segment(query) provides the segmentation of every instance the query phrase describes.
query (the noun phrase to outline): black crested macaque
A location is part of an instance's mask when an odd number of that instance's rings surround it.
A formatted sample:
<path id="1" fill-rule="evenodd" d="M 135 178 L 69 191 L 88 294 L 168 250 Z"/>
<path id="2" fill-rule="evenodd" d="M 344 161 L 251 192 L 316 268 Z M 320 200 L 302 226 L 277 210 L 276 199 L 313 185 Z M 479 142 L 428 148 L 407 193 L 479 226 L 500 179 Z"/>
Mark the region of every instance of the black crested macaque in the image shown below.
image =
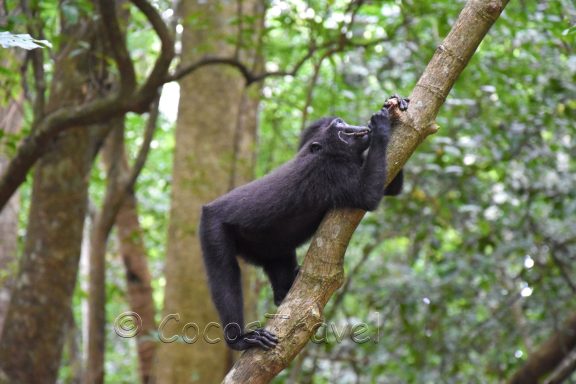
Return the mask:
<path id="1" fill-rule="evenodd" d="M 281 303 L 291 287 L 299 269 L 296 257 L 296 248 L 308 240 L 315 232 L 327 211 L 336 208 L 350 207 L 369 211 L 377 208 L 383 194 L 396 194 L 400 192 L 403 180 L 401 172 L 384 192 L 386 169 L 385 156 L 391 128 L 388 108 L 389 103 L 371 117 L 368 127 L 349 125 L 339 118 L 324 118 L 314 123 L 303 132 L 299 151 L 294 158 L 262 178 L 237 188 L 203 206 L 200 227 L 200 239 L 212 297 L 224 328 L 224 335 L 230 349 L 243 350 L 253 347 L 272 348 L 278 343 L 277 336 L 262 328 L 248 331 L 244 330 L 243 305 L 240 271 L 236 257 L 240 256 L 251 263 L 263 267 L 271 282 L 276 306 Z M 408 100 L 393 95 L 402 111 L 406 109 Z"/>

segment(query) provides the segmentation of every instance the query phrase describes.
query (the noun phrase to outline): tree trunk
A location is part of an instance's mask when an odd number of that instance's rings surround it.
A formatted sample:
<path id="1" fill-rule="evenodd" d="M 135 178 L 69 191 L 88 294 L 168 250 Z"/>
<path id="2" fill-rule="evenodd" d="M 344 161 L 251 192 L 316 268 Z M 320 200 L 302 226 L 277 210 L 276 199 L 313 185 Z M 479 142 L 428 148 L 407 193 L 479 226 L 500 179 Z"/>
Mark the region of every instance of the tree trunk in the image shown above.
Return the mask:
<path id="1" fill-rule="evenodd" d="M 152 294 L 151 279 L 147 261 L 147 253 L 144 243 L 137 211 L 137 201 L 133 192 L 129 192 L 126 197 L 116 220 L 116 224 L 120 247 L 120 251 L 125 265 L 129 304 L 131 310 L 139 315 L 142 321 L 142 326 L 137 338 L 137 343 L 141 382 L 146 383 L 151 382 L 153 363 L 157 344 L 152 338 L 157 328 L 155 321 L 155 308 Z"/>
<path id="2" fill-rule="evenodd" d="M 70 311 L 65 329 L 65 335 L 64 354 L 68 357 L 67 361 L 63 361 L 61 365 L 69 367 L 68 374 L 62 381 L 67 384 L 79 384 L 83 383 L 83 374 L 82 370 L 83 364 L 81 346 L 81 331 L 77 326 L 74 314 Z"/>
<path id="3" fill-rule="evenodd" d="M 139 315 L 142 322 L 141 329 L 137 336 L 137 344 L 141 383 L 147 383 L 151 382 L 154 357 L 157 343 L 152 338 L 157 328 L 155 321 L 155 308 L 152 294 L 151 277 L 147 261 L 147 254 L 137 212 L 137 200 L 134 192 L 132 188 L 126 194 L 115 221 L 120 251 L 125 267 L 128 300 L 131 310 Z M 119 180 L 125 180 L 130 172 L 124 148 L 122 148 L 119 160 Z"/>
<path id="4" fill-rule="evenodd" d="M 107 186 L 103 206 L 96 216 L 90 234 L 88 317 L 87 364 L 84 381 L 88 384 L 100 384 L 104 382 L 105 327 L 106 317 L 105 307 L 106 299 L 105 278 L 107 241 L 112 223 L 111 214 L 113 216 L 111 204 L 114 197 L 119 193 L 118 162 L 117 160 L 120 156 L 124 132 L 124 118 L 115 118 L 110 121 L 109 125 L 112 131 L 108 136 L 102 150 L 102 156 L 109 159 Z"/>
<path id="5" fill-rule="evenodd" d="M 11 302 L 4 326 L 3 337 L 0 343 L 0 378 L 3 374 L 10 382 L 35 383 L 50 383 L 56 381 L 64 339 L 64 331 L 70 312 L 71 299 L 76 280 L 87 198 L 87 183 L 91 160 L 89 141 L 89 131 L 83 127 L 75 127 L 57 137 L 37 165 L 35 170 L 25 247 L 19 266 L 19 273 L 15 281 Z M 86 35 L 91 29 L 86 24 L 86 19 L 80 18 L 75 26 L 66 25 L 62 27 L 62 45 L 57 55 L 48 106 L 49 111 L 65 106 L 77 105 L 86 99 L 88 62 L 92 52 L 81 45 L 87 41 Z M 67 54 L 74 49 L 79 50 L 72 56 Z"/>
<path id="6" fill-rule="evenodd" d="M 19 204 L 19 197 L 17 191 L 0 212 L 0 272 L 0 313 L 0 340 L 2 336 L 2 330 L 10 299 L 10 291 L 16 266 L 17 239 Z M 19 100 L 13 100 L 8 103 L 6 107 L 0 110 L 0 130 L 6 133 L 17 133 L 20 129 L 22 118 L 22 98 Z M 0 152 L 0 174 L 3 173 L 9 161 L 7 156 Z"/>
<path id="7" fill-rule="evenodd" d="M 120 247 L 126 269 L 128 296 L 138 329 L 139 353 L 141 377 L 143 382 L 148 382 L 155 345 L 149 340 L 145 340 L 154 332 L 154 308 L 149 274 L 145 257 L 143 241 L 140 235 L 134 243 L 132 238 L 139 229 L 135 208 L 135 200 L 133 190 L 134 184 L 145 163 L 157 122 L 158 112 L 158 98 L 151 107 L 149 120 L 144 133 L 143 142 L 131 170 L 128 166 L 124 145 L 124 119 L 114 119 L 107 127 L 113 129 L 107 140 L 101 153 L 108 172 L 106 192 L 102 208 L 95 219 L 91 233 L 90 262 L 89 326 L 88 335 L 88 367 L 85 381 L 89 383 L 101 383 L 104 379 L 105 327 L 105 298 L 106 245 L 109 234 L 115 222 L 119 222 Z M 126 205 L 126 198 L 129 190 L 130 194 L 132 206 Z"/>
<path id="8" fill-rule="evenodd" d="M 18 216 L 20 208 L 17 190 L 7 203 L 4 208 L 0 208 L 0 340 L 2 336 L 2 331 L 10 300 L 10 292 L 16 271 L 17 257 L 17 246 Z M 24 97 L 21 87 L 15 84 L 16 80 L 4 82 L 4 88 L 10 89 L 9 93 L 10 97 L 0 109 L 0 131 L 9 135 L 19 132 L 22 124 L 22 104 Z M 13 71 L 17 71 L 24 61 L 25 54 L 22 50 L 18 51 L 12 50 L 11 54 L 4 56 L 0 62 L 0 66 Z M 10 161 L 5 140 L 0 139 L 0 175 L 4 174 Z M 21 13 L 21 9 L 17 6 L 8 13 L 6 7 L 0 7 L 0 19 L 5 20 L 11 16 L 15 16 Z"/>
<path id="9" fill-rule="evenodd" d="M 181 339 L 177 342 L 160 344 L 158 354 L 157 383 L 217 382 L 223 378 L 231 360 L 231 354 L 222 340 L 222 329 L 205 327 L 212 322 L 220 321 L 211 301 L 197 233 L 201 206 L 225 192 L 238 183 L 242 183 L 252 178 L 258 96 L 257 89 L 245 89 L 243 77 L 234 69 L 224 66 L 214 66 L 200 69 L 181 81 L 181 94 L 176 134 L 176 144 L 173 175 L 172 203 L 168 237 L 164 315 L 179 314 L 179 318 L 173 318 L 160 327 L 161 336 L 182 335 L 185 324 L 194 323 L 198 328 L 188 328 L 187 337 L 192 338 L 199 329 L 199 338 L 191 346 Z M 190 15 L 202 15 L 205 19 L 200 23 L 184 24 L 183 45 L 183 63 L 193 62 L 206 54 L 229 57 L 235 53 L 235 47 L 225 42 L 227 36 L 235 39 L 242 24 L 229 22 L 237 13 L 239 3 L 243 15 L 263 15 L 262 2 L 251 0 L 237 3 L 217 1 L 203 3 L 183 2 L 182 20 L 191 20 Z M 203 336 L 213 339 L 221 338 L 216 344 L 207 342 Z M 256 55 L 252 53 L 251 61 L 257 62 Z"/>
<path id="10" fill-rule="evenodd" d="M 57 376 L 64 336 L 63 327 L 70 312 L 70 303 L 76 280 L 87 194 L 87 178 L 90 162 L 87 129 L 80 128 L 68 131 L 56 140 L 51 151 L 44 156 L 38 164 L 35 173 L 26 243 L 3 332 L 4 336 L 0 343 L 0 365 L 11 380 L 27 383 L 54 382 Z M 60 100 L 79 100 L 83 97 L 77 84 L 68 83 L 75 78 L 70 76 L 60 83 Z M 59 93 L 56 89 L 53 98 L 58 99 Z"/>

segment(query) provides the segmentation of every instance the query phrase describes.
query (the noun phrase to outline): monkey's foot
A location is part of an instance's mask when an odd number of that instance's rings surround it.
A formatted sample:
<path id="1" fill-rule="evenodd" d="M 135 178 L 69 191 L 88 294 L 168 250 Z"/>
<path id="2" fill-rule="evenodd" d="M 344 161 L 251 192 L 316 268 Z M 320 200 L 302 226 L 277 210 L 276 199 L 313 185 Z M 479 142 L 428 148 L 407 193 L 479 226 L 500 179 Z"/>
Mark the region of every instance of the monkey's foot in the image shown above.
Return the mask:
<path id="1" fill-rule="evenodd" d="M 265 350 L 268 350 L 275 347 L 278 343 L 278 339 L 276 335 L 262 328 L 247 332 L 241 335 L 235 341 L 229 341 L 229 345 L 232 349 L 240 351 L 255 347 L 259 347 Z"/>
<path id="2" fill-rule="evenodd" d="M 389 109 L 395 105 L 397 105 L 400 110 L 403 111 L 407 110 L 410 100 L 409 98 L 404 98 L 396 94 L 394 94 L 387 100 L 383 106 L 383 108 L 385 108 Z"/>

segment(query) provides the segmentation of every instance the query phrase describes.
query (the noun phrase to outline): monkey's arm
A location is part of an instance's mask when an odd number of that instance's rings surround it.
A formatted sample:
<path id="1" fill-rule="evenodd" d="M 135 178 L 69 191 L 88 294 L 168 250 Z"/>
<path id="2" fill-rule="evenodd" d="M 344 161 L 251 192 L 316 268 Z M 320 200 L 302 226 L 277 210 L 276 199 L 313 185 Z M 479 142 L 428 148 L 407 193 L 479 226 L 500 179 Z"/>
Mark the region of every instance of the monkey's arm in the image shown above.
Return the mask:
<path id="1" fill-rule="evenodd" d="M 390 130 L 390 122 L 388 110 L 384 107 L 378 112 L 371 116 L 369 127 L 371 130 L 371 139 L 370 148 L 366 160 L 362 166 L 360 182 L 359 186 L 360 190 L 358 195 L 361 200 L 359 207 L 368 211 L 376 209 L 383 195 L 384 187 L 386 176 L 386 161 L 385 163 L 386 148 L 388 143 Z"/>

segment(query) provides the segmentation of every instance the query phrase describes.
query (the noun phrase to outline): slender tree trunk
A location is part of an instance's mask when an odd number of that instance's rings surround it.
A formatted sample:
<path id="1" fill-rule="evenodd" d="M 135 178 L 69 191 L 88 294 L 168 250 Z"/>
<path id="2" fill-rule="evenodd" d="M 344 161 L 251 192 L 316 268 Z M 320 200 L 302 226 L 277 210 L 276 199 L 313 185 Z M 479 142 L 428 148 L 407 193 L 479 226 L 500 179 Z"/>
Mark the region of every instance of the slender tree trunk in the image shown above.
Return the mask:
<path id="1" fill-rule="evenodd" d="M 120 246 L 126 269 L 129 300 L 133 310 L 143 323 L 139 327 L 139 355 L 141 363 L 141 377 L 143 382 L 150 380 L 150 367 L 155 346 L 149 341 L 145 341 L 145 337 L 153 332 L 154 324 L 154 309 L 149 274 L 146 263 L 142 238 L 138 237 L 139 243 L 132 243 L 133 229 L 139 229 L 135 208 L 133 185 L 145 162 L 156 125 L 158 113 L 158 102 L 152 108 L 141 148 L 131 170 L 127 164 L 124 143 L 124 119 L 115 119 L 107 126 L 113 128 L 102 151 L 102 156 L 108 169 L 107 186 L 102 208 L 95 218 L 90 238 L 90 269 L 88 351 L 88 365 L 86 383 L 102 383 L 104 378 L 105 326 L 105 278 L 106 264 L 105 260 L 107 239 L 115 222 L 122 224 L 119 230 Z M 128 206 L 125 199 L 129 189 L 132 206 Z"/>
<path id="2" fill-rule="evenodd" d="M 158 112 L 158 99 L 156 99 L 150 109 L 149 120 L 144 133 L 143 142 L 134 162 L 132 169 L 128 169 L 125 158 L 124 139 L 124 118 L 118 118 L 111 121 L 106 127 L 112 130 L 112 134 L 108 137 L 102 151 L 102 156 L 108 169 L 107 186 L 102 207 L 95 217 L 90 238 L 90 269 L 88 347 L 88 365 L 85 381 L 89 383 L 102 383 L 104 379 L 105 327 L 105 278 L 106 264 L 105 260 L 107 240 L 124 202 L 128 190 L 133 190 L 134 184 L 144 165 L 150 148 L 157 122 Z M 147 331 L 153 326 L 153 313 L 148 308 L 142 307 L 146 311 Z M 151 290 L 147 290 L 148 307 L 153 308 Z M 143 275 L 150 289 L 150 278 L 148 273 L 147 279 Z M 128 271 L 129 281 L 135 277 Z M 149 355 L 148 348 L 140 350 Z M 142 331 L 140 323 L 137 330 Z M 149 361 L 152 356 L 145 356 Z M 149 379 L 143 376 L 144 382 Z M 135 293 L 133 288 L 130 293 Z M 136 272 L 145 273 L 140 270 Z"/>
<path id="3" fill-rule="evenodd" d="M 68 376 L 62 381 L 67 384 L 81 384 L 83 376 L 82 365 L 82 358 L 80 330 L 77 326 L 73 312 L 70 311 L 65 331 L 65 355 L 67 354 L 68 358 L 68 362 L 63 362 L 62 364 L 69 367 Z"/>
<path id="4" fill-rule="evenodd" d="M 10 299 L 10 290 L 16 270 L 17 234 L 18 228 L 19 198 L 17 191 L 11 198 L 5 207 L 0 212 L 0 321 L 0 339 L 2 336 L 2 330 Z M 9 102 L 5 108 L 0 109 L 0 130 L 6 133 L 17 133 L 20 129 L 22 118 L 22 97 L 18 100 L 13 100 Z M 9 161 L 8 157 L 0 151 L 0 174 L 3 173 Z"/>
<path id="5" fill-rule="evenodd" d="M 158 352 L 157 383 L 217 382 L 222 379 L 231 361 L 231 355 L 222 339 L 222 329 L 205 327 L 212 322 L 219 323 L 219 318 L 213 306 L 207 284 L 197 233 L 201 206 L 234 186 L 251 178 L 255 138 L 258 92 L 244 89 L 244 80 L 234 69 L 222 66 L 201 68 L 181 81 L 181 95 L 176 133 L 176 144 L 173 175 L 172 203 L 168 239 L 164 315 L 179 314 L 178 321 L 174 318 L 160 327 L 161 336 L 183 335 L 184 324 L 194 323 L 199 331 L 199 338 L 191 345 L 181 339 L 177 342 L 160 344 Z M 205 55 L 231 56 L 241 51 L 226 42 L 228 37 L 235 39 L 238 35 L 238 23 L 229 22 L 238 15 L 239 6 L 243 15 L 262 15 L 262 3 L 254 0 L 239 2 L 212 1 L 201 4 L 194 2 L 183 2 L 182 20 L 191 20 L 190 15 L 203 15 L 202 23 L 184 24 L 183 45 L 183 63 L 191 62 Z M 196 336 L 196 328 L 187 328 L 187 338 Z M 220 338 L 220 342 L 210 343 L 206 339 Z M 250 63 L 257 56 L 253 52 Z"/>
<path id="6" fill-rule="evenodd" d="M 106 243 L 107 234 L 103 233 L 100 223 L 96 220 L 90 234 L 89 267 L 88 324 L 87 355 L 84 382 L 88 384 L 94 384 L 103 383 L 104 379 L 105 327 L 105 265 Z"/>
<path id="7" fill-rule="evenodd" d="M 147 255 L 137 210 L 137 200 L 133 188 L 126 194 L 115 221 L 120 251 L 125 267 L 128 300 L 131 310 L 139 315 L 142 321 L 141 330 L 136 337 L 141 381 L 145 383 L 151 382 L 154 357 L 157 343 L 152 339 L 157 328 L 155 322 L 155 308 L 152 294 L 151 277 L 147 260 Z M 119 158 L 119 180 L 125 180 L 130 172 L 124 148 L 122 146 Z M 112 160 L 104 158 L 106 162 Z"/>
<path id="8" fill-rule="evenodd" d="M 142 322 L 137 338 L 141 382 L 146 383 L 150 381 L 155 345 L 150 338 L 155 328 L 154 319 L 154 307 L 151 286 L 151 279 L 146 260 L 146 255 L 139 227 L 133 184 L 144 164 L 158 117 L 158 99 L 151 106 L 142 147 L 132 169 L 128 167 L 124 143 L 124 117 L 114 118 L 107 126 L 113 132 L 107 140 L 101 155 L 108 170 L 106 197 L 101 210 L 97 215 L 90 235 L 90 281 L 88 339 L 88 365 L 85 379 L 86 383 L 104 383 L 105 333 L 105 317 L 106 291 L 105 287 L 107 239 L 114 224 L 118 225 L 119 244 L 126 270 L 128 297 L 131 308 L 140 318 Z M 115 4 L 120 18 L 130 17 L 125 1 L 121 0 Z"/>
<path id="9" fill-rule="evenodd" d="M 104 204 L 101 210 L 97 215 L 91 229 L 90 240 L 89 267 L 88 327 L 87 368 L 85 374 L 85 382 L 89 384 L 100 384 L 104 382 L 105 327 L 106 318 L 105 305 L 106 301 L 105 292 L 106 255 L 107 241 L 110 230 L 108 223 L 113 195 L 119 194 L 118 161 L 124 133 L 124 118 L 115 118 L 109 124 L 113 130 L 108 137 L 102 151 L 104 157 L 110 158 L 109 163 L 106 194 Z"/>
<path id="10" fill-rule="evenodd" d="M 87 183 L 91 160 L 89 141 L 89 131 L 82 126 L 69 130 L 55 139 L 36 167 L 34 177 L 27 235 L 23 254 L 20 259 L 19 273 L 16 279 L 0 345 L 0 375 L 15 383 L 50 383 L 56 381 L 64 339 L 64 331 L 70 311 L 71 299 L 76 280 L 87 197 Z M 87 73 L 91 50 L 81 46 L 92 29 L 81 17 L 75 25 L 62 25 L 62 46 L 57 54 L 48 110 L 82 103 L 87 98 Z M 78 49 L 77 55 L 69 55 L 70 50 Z"/>
<path id="11" fill-rule="evenodd" d="M 137 201 L 134 193 L 130 192 L 127 196 L 116 220 L 121 255 L 125 266 L 128 291 L 128 299 L 131 310 L 137 313 L 142 321 L 142 328 L 137 337 L 137 343 L 140 373 L 142 383 L 150 383 L 153 371 L 153 364 L 157 343 L 152 339 L 157 328 L 155 321 L 155 308 L 152 294 L 151 277 L 148 266 L 146 249 L 144 243 L 137 210 Z"/>

